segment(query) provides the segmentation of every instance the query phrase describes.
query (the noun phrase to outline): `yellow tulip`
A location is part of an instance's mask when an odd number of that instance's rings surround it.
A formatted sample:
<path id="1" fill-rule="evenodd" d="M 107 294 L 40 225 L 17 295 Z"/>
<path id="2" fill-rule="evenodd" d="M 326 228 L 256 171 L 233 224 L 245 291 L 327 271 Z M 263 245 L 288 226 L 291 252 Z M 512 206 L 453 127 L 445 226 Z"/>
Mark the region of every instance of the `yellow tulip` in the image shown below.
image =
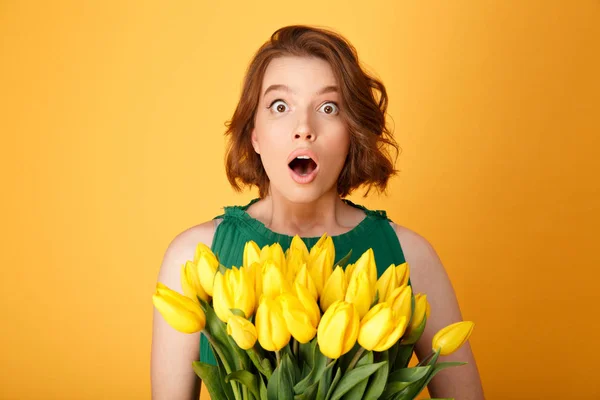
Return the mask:
<path id="1" fill-rule="evenodd" d="M 366 315 L 370 308 L 373 301 L 373 290 L 371 286 L 367 275 L 367 271 L 362 270 L 351 279 L 346 292 L 345 301 L 352 303 L 356 306 L 358 314 L 361 319 Z"/>
<path id="2" fill-rule="evenodd" d="M 253 286 L 255 291 L 255 300 L 258 300 L 262 294 L 262 275 L 263 265 L 258 262 L 253 262 L 247 269 L 250 278 L 253 282 Z M 258 306 L 258 301 L 256 301 L 255 308 L 259 307 Z"/>
<path id="3" fill-rule="evenodd" d="M 345 270 L 345 274 L 347 283 L 349 284 L 351 278 L 354 274 L 355 266 L 355 264 L 347 264 Z"/>
<path id="4" fill-rule="evenodd" d="M 320 238 L 310 250 L 309 257 L 314 258 L 316 254 L 323 250 L 327 250 L 327 253 L 331 256 L 332 264 L 335 259 L 335 247 L 332 238 L 325 233 Z"/>
<path id="5" fill-rule="evenodd" d="M 261 251 L 258 245 L 254 241 L 250 240 L 251 241 L 246 242 L 244 247 L 243 256 L 243 267 L 249 267 L 254 263 L 260 261 L 260 255 Z"/>
<path id="6" fill-rule="evenodd" d="M 425 318 L 428 318 L 429 314 L 430 306 L 428 302 L 425 294 L 419 293 L 415 295 L 415 307 L 413 315 L 402 342 L 406 344 L 411 344 L 415 343 L 420 337 L 422 333 L 422 329 L 419 329 Z"/>
<path id="7" fill-rule="evenodd" d="M 293 238 L 289 248 L 290 253 L 294 250 L 299 251 L 304 262 L 307 262 L 309 258 L 309 252 L 307 247 L 303 240 L 297 235 L 296 234 Z"/>
<path id="8" fill-rule="evenodd" d="M 201 242 L 198 242 L 196 246 L 195 251 L 193 262 L 197 262 L 202 254 L 204 253 L 208 253 L 208 254 L 213 256 L 214 258 L 214 254 L 212 251 L 210 247 Z"/>
<path id="9" fill-rule="evenodd" d="M 185 295 L 193 300 L 199 304 L 198 297 L 205 301 L 208 301 L 208 294 L 204 290 L 200 283 L 198 271 L 197 264 L 191 261 L 187 261 L 186 264 L 182 265 L 181 272 L 181 284 Z"/>
<path id="10" fill-rule="evenodd" d="M 283 315 L 287 328 L 291 335 L 293 337 L 300 343 L 306 343 L 313 339 L 317 331 L 303 305 L 296 297 L 289 293 L 280 296 L 279 300 L 281 303 Z"/>
<path id="11" fill-rule="evenodd" d="M 315 298 L 313 296 L 306 287 L 296 282 L 294 285 L 294 291 L 296 296 L 300 302 L 303 306 L 308 315 L 312 325 L 315 329 L 318 325 L 321 317 L 321 312 Z"/>
<path id="12" fill-rule="evenodd" d="M 325 284 L 332 273 L 335 254 L 335 251 L 332 239 L 324 234 L 319 240 L 311 249 L 309 256 L 308 269 L 315 284 L 319 296 L 321 295 Z"/>
<path id="13" fill-rule="evenodd" d="M 199 243 L 196 249 L 196 253 L 194 257 L 194 261 L 197 265 L 198 273 L 198 277 L 201 285 L 204 290 L 209 296 L 213 296 L 214 279 L 219 266 L 219 262 L 215 256 L 209 248 L 201 243 Z"/>
<path id="14" fill-rule="evenodd" d="M 368 250 L 364 252 L 354 264 L 351 274 L 353 275 L 358 273 L 362 270 L 366 270 L 368 275 L 369 281 L 375 291 L 377 280 L 377 270 L 376 266 L 374 253 L 371 247 Z M 353 277 L 351 275 L 350 279 Z"/>
<path id="15" fill-rule="evenodd" d="M 379 303 L 387 301 L 393 290 L 400 286 L 398 280 L 397 267 L 392 263 L 384 272 L 378 280 L 376 286 L 377 290 L 379 294 Z"/>
<path id="16" fill-rule="evenodd" d="M 262 273 L 262 295 L 272 298 L 274 298 L 283 293 L 291 291 L 290 283 L 285 278 L 281 270 L 273 260 L 266 260 L 263 266 Z"/>
<path id="17" fill-rule="evenodd" d="M 232 267 L 223 274 L 219 272 L 215 276 L 213 306 L 216 314 L 221 320 L 226 323 L 232 315 L 231 309 L 238 309 L 242 311 L 248 319 L 253 314 L 255 307 L 255 294 L 252 280 L 249 271 L 243 267 L 241 268 Z"/>
<path id="18" fill-rule="evenodd" d="M 255 321 L 258 340 L 262 348 L 268 351 L 277 351 L 283 348 L 289 343 L 291 335 L 287 328 L 286 324 L 279 301 L 268 297 L 263 296 L 255 316 Z"/>
<path id="19" fill-rule="evenodd" d="M 314 298 L 316 300 L 318 297 L 318 292 L 315 284 L 311 276 L 308 271 L 307 265 L 303 264 L 299 270 L 297 274 L 294 282 L 299 284 L 305 287 Z"/>
<path id="20" fill-rule="evenodd" d="M 355 306 L 351 303 L 343 301 L 335 301 L 327 310 L 323 315 L 317 331 L 317 340 L 321 353 L 330 358 L 336 359 L 345 354 L 353 348 L 357 340 L 359 328 L 359 318 Z"/>
<path id="21" fill-rule="evenodd" d="M 261 250 L 260 257 L 260 261 L 264 263 L 264 262 L 268 260 L 272 260 L 282 271 L 286 271 L 286 265 L 285 256 L 282 247 L 278 242 L 273 244 L 264 246 Z"/>
<path id="22" fill-rule="evenodd" d="M 255 345 L 257 338 L 257 332 L 255 326 L 248 320 L 239 316 L 235 316 L 230 317 L 227 323 L 227 334 L 231 336 L 238 346 L 242 349 L 247 350 L 251 348 Z"/>
<path id="23" fill-rule="evenodd" d="M 393 311 L 396 317 L 401 316 L 405 316 L 409 322 L 412 312 L 412 286 L 405 285 L 395 289 L 391 294 L 387 302 L 391 305 Z"/>
<path id="24" fill-rule="evenodd" d="M 432 349 L 435 350 L 440 349 L 440 355 L 447 355 L 451 354 L 460 348 L 469 338 L 474 327 L 474 323 L 471 321 L 462 321 L 447 326 L 443 328 L 435 334 L 432 340 Z"/>
<path id="25" fill-rule="evenodd" d="M 378 304 L 371 309 L 360 322 L 360 327 L 358 337 L 359 344 L 368 351 L 374 350 L 379 352 L 387 350 L 398 341 L 406 329 L 407 321 L 406 316 L 401 316 L 395 319 L 394 313 L 391 307 L 388 303 L 384 302 Z"/>
<path id="26" fill-rule="evenodd" d="M 347 289 L 347 285 L 343 269 L 338 265 L 327 281 L 323 289 L 320 300 L 321 309 L 325 312 L 334 302 L 340 300 L 344 300 L 346 293 Z"/>
<path id="27" fill-rule="evenodd" d="M 428 316 L 429 304 L 427 300 L 426 294 L 419 293 L 415 295 L 415 307 L 414 314 L 408 329 L 409 332 L 419 327 L 426 316 Z"/>
<path id="28" fill-rule="evenodd" d="M 183 295 L 170 289 L 158 281 L 156 291 L 152 296 L 153 304 L 170 326 L 180 332 L 187 333 L 194 333 L 204 330 L 206 320 L 205 315 L 198 303 Z"/>
<path id="29" fill-rule="evenodd" d="M 302 254 L 300 249 L 295 248 L 288 250 L 286 260 L 286 269 L 287 270 L 283 271 L 286 281 L 290 282 L 294 281 L 301 267 L 306 264 L 306 262 Z"/>
<path id="30" fill-rule="evenodd" d="M 398 286 L 400 286 L 407 285 L 410 275 L 410 269 L 409 264 L 405 262 L 397 266 L 396 265 L 396 270 Z"/>

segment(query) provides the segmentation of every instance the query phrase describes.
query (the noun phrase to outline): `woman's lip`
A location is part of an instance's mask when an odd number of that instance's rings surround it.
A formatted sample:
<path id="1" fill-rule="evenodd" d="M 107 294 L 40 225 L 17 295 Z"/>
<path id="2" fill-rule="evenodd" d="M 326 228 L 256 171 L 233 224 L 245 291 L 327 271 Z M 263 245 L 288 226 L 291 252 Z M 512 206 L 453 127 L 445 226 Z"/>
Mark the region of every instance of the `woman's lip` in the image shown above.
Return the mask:
<path id="1" fill-rule="evenodd" d="M 287 161 L 288 165 L 296 158 L 300 156 L 307 156 L 311 158 L 314 161 L 318 168 L 319 162 L 318 164 L 318 159 L 313 151 L 310 150 L 305 148 L 301 148 L 293 151 L 289 156 Z"/>
<path id="2" fill-rule="evenodd" d="M 306 175 L 300 175 L 296 173 L 293 169 L 289 168 L 288 169 L 290 172 L 292 179 L 297 183 L 302 184 L 306 184 L 311 182 L 315 179 L 319 169 L 318 164 L 317 167 L 310 173 Z"/>

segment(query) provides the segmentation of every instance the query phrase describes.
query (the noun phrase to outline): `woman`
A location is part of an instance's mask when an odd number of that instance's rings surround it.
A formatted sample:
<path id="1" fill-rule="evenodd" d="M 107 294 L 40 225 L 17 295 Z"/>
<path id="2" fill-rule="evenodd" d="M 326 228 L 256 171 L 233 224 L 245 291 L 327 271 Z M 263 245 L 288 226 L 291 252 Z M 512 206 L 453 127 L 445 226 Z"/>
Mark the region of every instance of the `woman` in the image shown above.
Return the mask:
<path id="1" fill-rule="evenodd" d="M 343 38 L 334 32 L 303 26 L 291 26 L 280 29 L 259 49 L 248 69 L 241 98 L 227 130 L 230 139 L 226 162 L 228 180 L 238 192 L 245 185 L 258 187 L 260 197 L 243 206 L 225 207 L 225 214 L 180 233 L 168 247 L 157 280 L 181 293 L 180 266 L 192 258 L 198 241 L 210 246 L 225 266 L 241 265 L 243 244 L 253 239 L 260 247 L 278 241 L 287 250 L 294 235 L 302 237 L 309 249 L 324 232 L 333 237 L 337 254 L 344 255 L 352 247 L 354 260 L 368 248 L 373 248 L 380 275 L 391 263 L 399 264 L 405 261 L 410 265 L 413 293 L 426 292 L 431 306 L 431 315 L 425 331 L 414 350 L 420 359 L 431 351 L 431 339 L 438 329 L 463 319 L 452 286 L 435 251 L 423 237 L 389 220 L 384 211 L 372 211 L 342 198 L 361 186 L 385 190 L 388 180 L 395 172 L 388 149 L 397 150 L 397 146 L 385 124 L 387 97 L 383 84 L 361 70 L 354 48 Z M 193 360 L 215 363 L 206 341 L 198 334 L 186 335 L 173 330 L 155 311 L 152 348 L 152 391 L 154 399 L 189 399 L 198 397 L 199 382 L 191 367 Z M 467 361 L 467 365 L 442 371 L 431 382 L 428 388 L 433 397 L 455 397 L 459 399 L 484 399 L 474 358 L 468 343 L 457 352 L 440 360 Z"/>

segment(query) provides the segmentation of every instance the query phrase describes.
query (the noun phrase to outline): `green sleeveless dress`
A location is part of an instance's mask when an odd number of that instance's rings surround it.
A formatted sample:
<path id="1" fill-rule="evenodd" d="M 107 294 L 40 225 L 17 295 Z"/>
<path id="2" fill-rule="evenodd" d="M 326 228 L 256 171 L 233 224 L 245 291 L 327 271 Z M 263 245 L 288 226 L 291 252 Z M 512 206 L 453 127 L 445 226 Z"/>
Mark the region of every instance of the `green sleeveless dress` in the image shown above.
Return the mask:
<path id="1" fill-rule="evenodd" d="M 366 216 L 358 225 L 348 232 L 332 237 L 336 252 L 336 263 L 352 249 L 352 253 L 349 262 L 353 263 L 369 248 L 373 249 L 379 277 L 392 264 L 400 264 L 405 262 L 405 258 L 397 236 L 385 211 L 381 210 L 370 210 L 363 206 L 355 204 L 349 200 L 343 198 L 344 202 L 365 212 Z M 260 199 L 256 198 L 244 206 L 232 206 L 224 207 L 224 213 L 213 219 L 223 219 L 216 228 L 212 244 L 211 250 L 218 255 L 221 263 L 227 267 L 242 265 L 244 244 L 252 239 L 260 248 L 278 242 L 282 247 L 284 251 L 288 249 L 293 237 L 276 233 L 268 229 L 264 224 L 250 216 L 245 210 Z M 205 337 L 201 334 L 200 343 L 200 361 L 216 366 L 216 360 Z M 319 237 L 302 238 L 309 249 L 318 241 Z"/>

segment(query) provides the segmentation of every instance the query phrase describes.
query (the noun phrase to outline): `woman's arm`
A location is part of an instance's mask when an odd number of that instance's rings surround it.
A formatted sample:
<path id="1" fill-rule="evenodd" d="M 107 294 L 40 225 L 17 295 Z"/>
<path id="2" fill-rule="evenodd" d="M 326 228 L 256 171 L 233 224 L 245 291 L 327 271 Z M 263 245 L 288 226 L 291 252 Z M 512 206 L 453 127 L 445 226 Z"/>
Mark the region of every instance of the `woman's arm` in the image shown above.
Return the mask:
<path id="1" fill-rule="evenodd" d="M 199 347 L 200 333 L 186 334 L 177 331 L 169 325 L 154 307 L 151 358 L 151 388 L 153 400 L 198 400 L 200 391 L 201 382 L 192 368 L 192 362 L 199 359 Z M 183 294 L 181 283 L 181 267 L 188 260 L 193 260 L 196 246 L 200 241 L 210 247 L 214 233 L 214 224 L 212 220 L 208 222 L 186 230 L 173 239 L 166 251 L 158 277 L 158 281 L 178 292 Z"/>
<path id="2" fill-rule="evenodd" d="M 431 307 L 431 313 L 422 336 L 415 346 L 415 353 L 420 361 L 430 353 L 432 339 L 437 331 L 450 324 L 463 320 L 457 299 L 451 283 L 441 261 L 433 248 L 425 238 L 406 228 L 393 224 L 410 268 L 411 283 L 415 294 L 421 292 L 426 294 Z M 452 361 L 468 362 L 468 364 L 443 370 L 432 379 L 427 388 L 432 397 L 452 397 L 458 400 L 484 400 L 484 395 L 476 362 L 468 341 L 461 348 L 451 355 L 438 357 L 439 362 Z M 476 335 L 477 327 L 474 331 Z"/>

